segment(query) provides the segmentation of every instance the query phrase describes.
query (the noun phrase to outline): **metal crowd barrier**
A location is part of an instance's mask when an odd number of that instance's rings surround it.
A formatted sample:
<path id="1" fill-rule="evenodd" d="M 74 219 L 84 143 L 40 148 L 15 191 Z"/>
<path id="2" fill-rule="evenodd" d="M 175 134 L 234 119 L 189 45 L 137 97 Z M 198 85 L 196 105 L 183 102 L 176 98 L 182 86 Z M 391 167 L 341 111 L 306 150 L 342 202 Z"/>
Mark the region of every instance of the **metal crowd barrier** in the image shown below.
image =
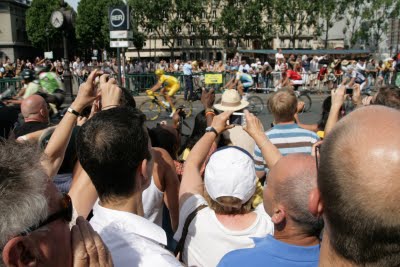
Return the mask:
<path id="1" fill-rule="evenodd" d="M 8 89 L 16 90 L 20 88 L 22 88 L 22 79 L 18 78 L 4 78 L 0 79 L 0 93 L 2 93 Z"/>
<path id="2" fill-rule="evenodd" d="M 125 74 L 125 87 L 133 93 L 133 95 L 138 95 L 144 92 L 151 87 L 157 83 L 157 79 L 155 73 L 139 73 L 135 74 Z M 222 74 L 222 83 L 218 84 L 214 84 L 212 87 L 216 89 L 217 91 L 222 88 L 224 84 L 228 82 L 231 76 L 227 73 L 207 72 L 207 73 L 204 72 L 200 73 L 194 73 L 193 76 L 194 89 L 197 86 L 208 86 L 203 84 L 204 82 L 204 78 L 206 74 Z M 170 75 L 176 77 L 180 82 L 180 90 L 177 94 L 182 94 L 186 86 L 184 76 L 182 72 L 176 72 L 172 73 L 165 73 L 166 75 Z"/>

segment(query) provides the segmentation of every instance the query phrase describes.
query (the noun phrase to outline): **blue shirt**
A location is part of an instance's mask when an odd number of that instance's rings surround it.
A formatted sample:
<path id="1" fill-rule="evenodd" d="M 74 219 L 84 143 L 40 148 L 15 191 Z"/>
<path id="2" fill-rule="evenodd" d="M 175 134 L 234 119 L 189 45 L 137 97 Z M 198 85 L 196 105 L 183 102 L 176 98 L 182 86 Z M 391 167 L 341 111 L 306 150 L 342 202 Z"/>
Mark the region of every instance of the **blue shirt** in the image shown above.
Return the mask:
<path id="1" fill-rule="evenodd" d="M 283 156 L 294 153 L 300 153 L 311 154 L 313 144 L 320 140 L 317 134 L 311 131 L 301 128 L 296 124 L 278 124 L 265 133 L 271 142 L 271 143 L 275 145 Z M 256 144 L 254 154 L 255 166 L 257 171 L 261 171 L 265 170 L 267 173 L 266 163 L 258 146 Z"/>
<path id="2" fill-rule="evenodd" d="M 256 267 L 260 266 L 267 267 L 316 267 L 318 266 L 320 250 L 320 245 L 311 246 L 305 247 L 288 244 L 277 240 L 271 235 L 265 236 L 267 237 L 255 239 L 255 248 L 237 250 L 230 252 L 224 256 L 218 265 L 218 267 L 236 267 L 249 266 Z"/>
<path id="3" fill-rule="evenodd" d="M 192 65 L 187 63 L 185 63 L 183 67 L 183 74 L 186 75 L 192 75 Z"/>

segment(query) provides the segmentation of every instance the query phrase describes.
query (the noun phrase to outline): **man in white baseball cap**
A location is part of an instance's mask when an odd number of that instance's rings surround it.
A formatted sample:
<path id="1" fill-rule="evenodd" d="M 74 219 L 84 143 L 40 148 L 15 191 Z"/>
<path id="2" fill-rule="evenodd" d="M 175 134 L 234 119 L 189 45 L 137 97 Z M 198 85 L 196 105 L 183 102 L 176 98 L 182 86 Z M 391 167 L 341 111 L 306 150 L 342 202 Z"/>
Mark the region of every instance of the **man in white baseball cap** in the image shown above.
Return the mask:
<path id="1" fill-rule="evenodd" d="M 186 162 L 179 194 L 180 209 L 179 226 L 174 238 L 179 241 L 178 246 L 183 262 L 188 266 L 216 266 L 223 256 L 229 252 L 241 248 L 249 248 L 254 246 L 254 237 L 261 237 L 265 236 L 273 231 L 273 225 L 271 219 L 261 207 L 256 209 L 252 209 L 252 201 L 255 195 L 256 185 L 257 180 L 252 156 L 246 151 L 233 145 L 219 149 L 211 155 L 205 169 L 204 180 L 202 179 L 200 171 L 203 163 L 206 159 L 210 148 L 221 133 L 232 126 L 227 124 L 232 111 L 226 111 L 215 117 L 203 136 L 192 149 Z M 245 115 L 247 123 L 244 128 L 268 157 L 268 164 L 273 165 L 280 159 L 280 154 L 276 148 L 263 133 L 262 123 L 252 114 L 245 110 Z"/>

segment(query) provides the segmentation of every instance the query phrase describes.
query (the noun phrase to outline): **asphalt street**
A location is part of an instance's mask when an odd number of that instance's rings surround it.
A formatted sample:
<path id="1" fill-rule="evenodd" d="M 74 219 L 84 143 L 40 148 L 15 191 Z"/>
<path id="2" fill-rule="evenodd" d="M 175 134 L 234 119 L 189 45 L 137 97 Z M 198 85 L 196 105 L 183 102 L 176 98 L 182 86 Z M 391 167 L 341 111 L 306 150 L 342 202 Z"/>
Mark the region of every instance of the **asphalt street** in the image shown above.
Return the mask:
<path id="1" fill-rule="evenodd" d="M 311 124 L 316 123 L 320 118 L 322 110 L 322 104 L 324 100 L 329 94 L 324 94 L 320 95 L 316 94 L 311 95 L 312 105 L 310 111 L 300 114 L 300 119 L 302 123 L 306 123 Z M 273 121 L 272 115 L 268 112 L 266 106 L 261 114 L 258 114 L 259 119 L 261 120 L 266 130 L 270 128 L 270 126 Z M 155 127 L 155 126 L 162 121 L 167 121 L 168 124 L 172 124 L 172 120 L 169 118 L 169 114 L 165 111 L 163 111 L 158 119 L 154 121 L 147 121 L 146 123 L 149 128 Z M 203 107 L 200 101 L 195 101 L 197 102 L 193 102 L 193 115 L 186 119 L 187 124 L 192 128 L 194 123 L 194 119 L 195 115 L 203 109 Z M 135 97 L 137 107 L 141 106 L 139 105 L 148 97 L 142 96 L 138 96 L 140 97 Z M 264 94 L 260 93 L 256 95 L 261 97 L 266 105 L 267 99 L 271 94 Z M 185 133 L 190 133 L 192 130 L 183 128 Z M 216 99 L 220 98 L 220 95 L 216 95 Z M 182 96 L 177 96 L 178 99 Z"/>

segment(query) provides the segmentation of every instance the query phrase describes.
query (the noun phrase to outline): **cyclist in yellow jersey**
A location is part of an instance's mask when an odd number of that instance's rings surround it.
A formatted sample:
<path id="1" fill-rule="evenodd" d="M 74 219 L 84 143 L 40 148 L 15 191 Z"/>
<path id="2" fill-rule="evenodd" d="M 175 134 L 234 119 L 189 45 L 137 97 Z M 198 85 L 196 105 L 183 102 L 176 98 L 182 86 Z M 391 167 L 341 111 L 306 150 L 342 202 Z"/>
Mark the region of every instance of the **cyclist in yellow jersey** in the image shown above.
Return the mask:
<path id="1" fill-rule="evenodd" d="M 146 93 L 150 96 L 159 89 L 162 88 L 160 92 L 164 97 L 165 99 L 169 104 L 172 110 L 172 115 L 176 110 L 175 106 L 173 104 L 171 97 L 173 97 L 174 96 L 176 92 L 178 92 L 180 88 L 180 84 L 177 78 L 173 76 L 167 75 L 165 75 L 163 70 L 158 68 L 155 72 L 155 73 L 157 77 L 158 81 L 151 89 L 146 91 Z"/>

